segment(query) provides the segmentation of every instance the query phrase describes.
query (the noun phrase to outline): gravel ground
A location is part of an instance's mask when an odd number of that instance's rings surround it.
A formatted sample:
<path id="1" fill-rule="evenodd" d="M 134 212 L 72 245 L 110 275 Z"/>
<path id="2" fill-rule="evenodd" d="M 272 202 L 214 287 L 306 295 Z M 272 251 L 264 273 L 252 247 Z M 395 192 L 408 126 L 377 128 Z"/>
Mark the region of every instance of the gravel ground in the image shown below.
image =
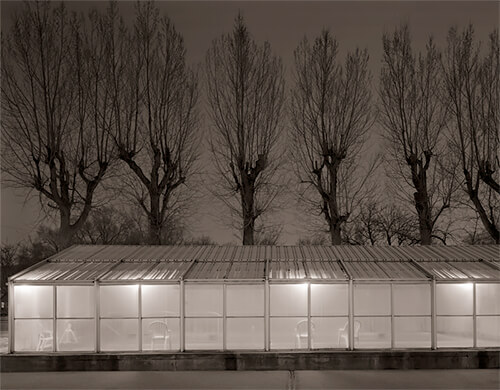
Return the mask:
<path id="1" fill-rule="evenodd" d="M 156 389 L 284 389 L 288 390 L 309 389 L 477 389 L 500 389 L 500 370 L 387 370 L 383 371 L 371 370 L 353 371 L 300 371 L 290 372 L 286 371 L 196 372 L 55 372 L 33 373 L 3 373 L 1 376 L 0 389 Z"/>

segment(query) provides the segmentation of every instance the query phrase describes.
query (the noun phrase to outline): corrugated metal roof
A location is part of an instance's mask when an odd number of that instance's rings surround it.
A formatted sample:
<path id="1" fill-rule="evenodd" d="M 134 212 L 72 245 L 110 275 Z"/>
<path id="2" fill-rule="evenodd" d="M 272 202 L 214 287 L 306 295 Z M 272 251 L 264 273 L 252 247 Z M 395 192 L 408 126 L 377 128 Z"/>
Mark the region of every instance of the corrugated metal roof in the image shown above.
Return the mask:
<path id="1" fill-rule="evenodd" d="M 346 280 L 340 261 L 344 263 L 349 274 L 355 279 L 425 279 L 426 277 L 411 260 L 415 261 L 437 279 L 500 279 L 499 272 L 491 264 L 499 264 L 499 246 L 477 246 L 455 247 L 441 246 L 421 247 L 329 246 L 125 246 L 96 246 L 82 245 L 72 247 L 51 257 L 37 266 L 12 278 L 16 281 L 40 281 L 147 280 L 208 279 L 247 280 L 251 279 L 262 280 L 267 276 L 272 280 L 319 279 Z"/>

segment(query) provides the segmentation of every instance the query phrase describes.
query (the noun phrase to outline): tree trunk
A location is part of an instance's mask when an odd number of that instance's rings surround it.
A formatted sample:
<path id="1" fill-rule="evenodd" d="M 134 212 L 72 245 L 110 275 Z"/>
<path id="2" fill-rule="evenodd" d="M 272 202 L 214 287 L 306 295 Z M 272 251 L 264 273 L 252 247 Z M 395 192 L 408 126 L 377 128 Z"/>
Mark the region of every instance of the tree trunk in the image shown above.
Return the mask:
<path id="1" fill-rule="evenodd" d="M 150 212 L 148 217 L 149 221 L 149 241 L 150 245 L 162 245 L 162 224 L 160 212 L 160 196 L 156 194 L 150 194 Z"/>
<path id="2" fill-rule="evenodd" d="M 250 184 L 246 184 L 244 179 L 244 184 L 240 190 L 241 194 L 243 217 L 243 245 L 254 245 L 255 216 L 254 213 L 254 192 L 252 187 Z"/>
<path id="3" fill-rule="evenodd" d="M 252 218 L 244 218 L 243 235 L 243 245 L 254 245 L 254 222 Z"/>
<path id="4" fill-rule="evenodd" d="M 421 245 L 432 245 L 432 218 L 430 210 L 428 196 L 427 191 L 421 190 L 414 193 L 415 205 L 416 210 L 418 215 L 419 224 L 420 242 Z"/>
<path id="5" fill-rule="evenodd" d="M 58 250 L 61 250 L 70 246 L 71 244 L 74 233 L 74 230 L 71 225 L 71 212 L 69 207 L 65 206 L 59 205 L 60 221 L 58 236 Z"/>
<path id="6" fill-rule="evenodd" d="M 340 245 L 342 244 L 341 235 L 341 222 L 339 221 L 332 221 L 330 225 L 330 230 L 331 244 L 334 245 Z"/>

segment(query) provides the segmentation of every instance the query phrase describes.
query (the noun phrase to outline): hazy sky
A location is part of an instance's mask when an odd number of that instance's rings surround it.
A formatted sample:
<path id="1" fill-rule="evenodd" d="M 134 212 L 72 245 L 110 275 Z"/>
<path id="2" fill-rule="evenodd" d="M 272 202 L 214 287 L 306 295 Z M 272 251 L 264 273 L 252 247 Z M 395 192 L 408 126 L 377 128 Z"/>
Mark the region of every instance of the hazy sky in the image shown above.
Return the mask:
<path id="1" fill-rule="evenodd" d="M 281 57 L 289 75 L 293 65 L 293 51 L 305 34 L 312 39 L 324 28 L 329 28 L 339 41 L 340 56 L 344 56 L 346 49 L 353 49 L 357 46 L 368 49 L 370 54 L 370 64 L 374 77 L 373 86 L 377 85 L 382 53 L 381 37 L 384 32 L 391 31 L 402 22 L 409 22 L 415 47 L 422 48 L 429 34 L 433 35 L 439 45 L 443 45 L 448 28 L 453 25 L 463 26 L 470 22 L 475 25 L 477 39 L 486 40 L 488 35 L 499 23 L 499 1 L 459 1 L 428 2 L 420 1 L 401 1 L 299 2 L 280 1 L 276 2 L 256 2 L 194 1 L 172 2 L 157 2 L 158 7 L 169 16 L 184 38 L 188 63 L 197 64 L 202 62 L 212 40 L 222 34 L 230 31 L 236 14 L 241 11 L 251 33 L 258 42 L 269 41 L 275 53 Z M 26 201 L 26 194 L 1 186 L 1 241 L 12 243 L 26 238 L 36 230 L 36 223 L 44 219 L 40 214 L 37 197 Z M 232 230 L 219 224 L 213 214 L 225 211 L 212 208 L 211 212 L 201 212 L 193 235 L 208 235 L 221 244 L 230 241 L 236 242 Z M 294 244 L 299 236 L 306 234 L 300 223 L 300 218 L 292 209 L 282 212 L 286 224 L 281 240 L 282 244 Z M 9 28 L 13 14 L 22 6 L 21 2 L 1 1 L 1 22 L 2 32 Z M 85 11 L 94 7 L 106 7 L 106 2 L 74 1 L 67 3 L 70 10 Z M 119 2 L 119 8 L 126 17 L 133 14 L 133 2 Z"/>

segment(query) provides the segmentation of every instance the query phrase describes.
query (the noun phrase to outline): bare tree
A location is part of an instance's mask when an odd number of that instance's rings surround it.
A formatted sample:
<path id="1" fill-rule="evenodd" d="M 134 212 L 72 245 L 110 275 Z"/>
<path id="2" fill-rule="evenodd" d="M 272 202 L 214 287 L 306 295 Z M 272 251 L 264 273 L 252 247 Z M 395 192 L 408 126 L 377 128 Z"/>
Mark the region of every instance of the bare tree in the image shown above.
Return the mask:
<path id="1" fill-rule="evenodd" d="M 2 76 L 1 97 L 2 111 L 1 122 L 3 139 L 2 148 L 2 164 L 6 182 L 13 186 L 38 191 L 41 203 L 59 214 L 59 235 L 60 247 L 68 245 L 74 233 L 85 223 L 95 200 L 96 191 L 108 168 L 111 158 L 111 150 L 108 140 L 109 119 L 104 113 L 108 107 L 106 95 L 107 85 L 102 81 L 103 73 L 102 64 L 89 62 L 88 58 L 95 54 L 97 59 L 100 48 L 88 45 L 95 42 L 82 39 L 81 20 L 69 17 L 63 4 L 53 6 L 47 2 L 26 2 L 22 11 L 14 20 L 10 33 L 2 38 Z"/>
<path id="2" fill-rule="evenodd" d="M 452 27 L 448 32 L 446 53 L 442 61 L 445 77 L 445 98 L 449 101 L 453 119 L 450 129 L 450 137 L 458 163 L 463 172 L 465 191 L 478 214 L 487 232 L 498 245 L 500 238 L 498 220 L 500 212 L 499 207 L 498 153 L 499 147 L 499 113 L 500 91 L 499 44 L 498 31 L 494 31 L 490 36 L 490 42 L 487 55 L 481 58 L 479 43 L 475 43 L 473 26 L 471 24 L 461 32 Z"/>
<path id="3" fill-rule="evenodd" d="M 120 159 L 127 164 L 135 179 L 125 190 L 134 197 L 147 217 L 149 224 L 149 243 L 160 244 L 169 239 L 165 237 L 166 227 L 172 219 L 177 218 L 188 205 L 192 190 L 187 185 L 196 168 L 197 150 L 199 142 L 197 101 L 198 97 L 197 77 L 186 65 L 183 39 L 168 18 L 159 15 L 159 11 L 152 2 L 136 4 L 136 18 L 133 35 L 127 37 L 127 31 L 112 37 L 113 41 L 109 54 L 109 63 L 112 69 L 114 104 L 117 120 L 114 124 L 113 131 Z"/>
<path id="4" fill-rule="evenodd" d="M 211 147 L 213 159 L 219 179 L 216 183 L 217 188 L 214 192 L 229 208 L 241 223 L 244 246 L 254 244 L 254 234 L 257 219 L 272 208 L 273 203 L 280 191 L 279 178 L 276 174 L 281 163 L 278 142 L 283 126 L 283 115 L 284 89 L 283 68 L 280 60 L 272 54 L 270 45 L 266 42 L 260 46 L 253 40 L 244 23 L 243 17 L 239 14 L 235 20 L 233 32 L 214 41 L 206 56 L 207 95 L 213 127 L 211 135 Z"/>
<path id="5" fill-rule="evenodd" d="M 435 225 L 445 210 L 450 208 L 452 195 L 456 187 L 456 173 L 448 168 L 448 162 L 445 131 L 448 118 L 447 107 L 443 104 L 439 94 L 443 84 L 440 62 L 440 54 L 432 39 L 428 40 L 425 53 L 417 56 L 413 52 L 409 28 L 403 24 L 392 36 L 387 34 L 383 36 L 384 57 L 380 80 L 380 90 L 381 112 L 380 121 L 385 131 L 384 135 L 390 145 L 390 152 L 386 159 L 394 174 L 394 179 L 403 184 L 398 187 L 405 193 L 414 193 L 409 199 L 416 211 L 419 227 L 420 241 L 421 245 L 431 245 Z"/>
<path id="6" fill-rule="evenodd" d="M 370 74 L 367 68 L 368 62 L 368 52 L 359 50 L 347 54 L 344 66 L 340 65 L 337 60 L 338 43 L 329 31 L 322 31 L 311 46 L 306 37 L 295 51 L 295 85 L 292 90 L 291 105 L 293 159 L 300 182 L 304 185 L 301 197 L 322 213 L 327 223 L 332 245 L 337 245 L 342 243 L 341 232 L 342 226 L 348 221 L 356 202 L 364 192 L 369 177 L 375 168 L 375 164 L 371 164 L 366 173 L 361 175 L 358 161 L 367 133 L 373 122 L 371 102 Z"/>

